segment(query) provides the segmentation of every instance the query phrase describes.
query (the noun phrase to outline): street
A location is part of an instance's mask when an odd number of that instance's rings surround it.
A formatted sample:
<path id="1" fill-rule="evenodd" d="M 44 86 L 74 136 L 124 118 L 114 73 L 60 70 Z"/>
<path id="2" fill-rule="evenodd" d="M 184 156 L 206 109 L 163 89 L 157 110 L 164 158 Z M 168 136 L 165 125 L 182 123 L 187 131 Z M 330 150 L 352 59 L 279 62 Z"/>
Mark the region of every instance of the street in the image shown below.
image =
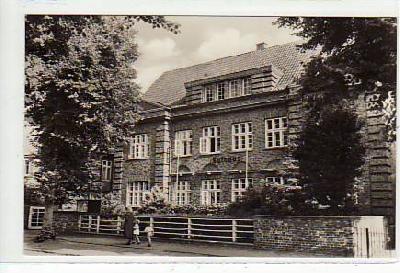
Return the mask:
<path id="1" fill-rule="evenodd" d="M 65 236 L 60 236 L 55 240 L 51 240 L 41 243 L 34 243 L 33 238 L 40 231 L 25 230 L 24 239 L 24 254 L 32 256 L 43 255 L 87 256 L 147 256 L 151 255 L 162 256 L 170 256 L 227 257 L 312 257 L 301 253 L 294 253 L 274 251 L 259 250 L 255 249 L 250 246 L 243 246 L 225 245 L 209 243 L 199 243 L 160 241 L 155 240 L 152 247 L 149 248 L 144 241 L 139 245 L 125 245 L 126 241 L 123 237 L 97 236 L 85 235 L 81 234 Z"/>

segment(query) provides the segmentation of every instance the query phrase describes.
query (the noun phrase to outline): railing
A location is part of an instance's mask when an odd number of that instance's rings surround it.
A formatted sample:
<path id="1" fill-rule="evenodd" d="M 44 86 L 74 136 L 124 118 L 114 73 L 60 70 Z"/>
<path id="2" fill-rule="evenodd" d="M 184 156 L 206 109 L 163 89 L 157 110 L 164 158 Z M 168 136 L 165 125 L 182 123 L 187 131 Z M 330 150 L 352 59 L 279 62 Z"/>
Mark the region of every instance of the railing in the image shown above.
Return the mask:
<path id="1" fill-rule="evenodd" d="M 253 242 L 253 219 L 247 219 L 216 218 L 206 217 L 165 216 L 164 216 L 139 216 L 140 223 L 139 227 L 142 234 L 146 226 L 152 226 L 154 230 L 154 237 L 160 238 L 201 241 L 226 243 L 245 244 L 251 245 Z M 123 226 L 124 219 L 120 217 L 116 217 L 112 219 L 103 219 L 99 216 L 93 215 L 81 215 L 79 221 L 79 231 L 85 233 L 115 235 L 122 235 L 124 231 Z"/>

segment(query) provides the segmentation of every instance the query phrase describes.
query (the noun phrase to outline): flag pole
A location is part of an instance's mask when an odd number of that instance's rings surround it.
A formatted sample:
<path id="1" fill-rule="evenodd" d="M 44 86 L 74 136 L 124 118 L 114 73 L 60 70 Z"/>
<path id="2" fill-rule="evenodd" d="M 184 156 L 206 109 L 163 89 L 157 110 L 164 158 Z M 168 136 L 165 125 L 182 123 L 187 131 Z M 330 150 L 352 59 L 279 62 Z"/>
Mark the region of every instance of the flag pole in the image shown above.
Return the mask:
<path id="1" fill-rule="evenodd" d="M 246 152 L 245 167 L 245 182 L 247 185 L 248 181 L 248 162 L 249 150 L 250 149 L 246 148 Z"/>
<path id="2" fill-rule="evenodd" d="M 176 173 L 176 179 L 175 188 L 174 186 L 172 187 L 174 192 L 173 195 L 173 203 L 176 203 L 176 196 L 175 194 L 178 186 L 179 176 L 179 161 L 180 151 L 178 150 L 178 146 L 180 145 L 176 145 L 177 158 Z"/>

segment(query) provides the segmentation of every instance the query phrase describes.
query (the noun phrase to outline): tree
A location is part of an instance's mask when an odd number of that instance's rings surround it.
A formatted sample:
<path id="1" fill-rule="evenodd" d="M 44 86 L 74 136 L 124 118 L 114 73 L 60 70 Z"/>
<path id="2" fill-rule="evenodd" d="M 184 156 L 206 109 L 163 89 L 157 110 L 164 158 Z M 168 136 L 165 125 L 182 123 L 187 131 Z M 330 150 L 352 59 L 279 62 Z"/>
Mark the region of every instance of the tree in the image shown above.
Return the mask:
<path id="1" fill-rule="evenodd" d="M 113 146 L 124 141 L 132 133 L 137 116 L 134 111 L 135 105 L 139 100 L 139 86 L 135 83 L 136 73 L 133 65 L 138 56 L 135 40 L 135 24 L 139 21 L 150 23 L 155 28 L 164 28 L 177 34 L 180 27 L 161 16 L 48 16 L 34 15 L 26 17 L 25 25 L 26 75 L 25 93 L 26 117 L 35 130 L 34 140 L 37 147 L 37 157 L 39 169 L 35 176 L 41 184 L 41 190 L 44 194 L 46 209 L 44 220 L 45 228 L 52 226 L 54 206 L 64 203 L 69 194 L 82 194 L 87 190 L 89 182 L 93 177 L 90 163 Z"/>
<path id="2" fill-rule="evenodd" d="M 365 151 L 361 141 L 360 129 L 362 125 L 357 119 L 357 115 L 350 110 L 340 107 L 334 108 L 325 108 L 320 111 L 315 111 L 310 114 L 302 131 L 297 141 L 297 145 L 293 153 L 294 158 L 298 161 L 299 183 L 307 194 L 309 194 L 309 199 L 315 199 L 320 205 L 328 205 L 334 211 L 342 210 L 346 203 L 348 197 L 352 196 L 355 178 L 361 174 L 361 167 L 364 162 L 364 157 Z"/>
<path id="3" fill-rule="evenodd" d="M 344 97 L 367 91 L 373 92 L 379 95 L 381 105 L 375 110 L 383 111 L 387 120 L 389 139 L 394 140 L 396 132 L 395 98 L 396 90 L 397 29 L 396 18 L 356 18 L 350 17 L 346 18 L 312 17 L 281 17 L 275 22 L 281 27 L 288 27 L 294 30 L 295 34 L 305 39 L 305 42 L 301 45 L 302 49 L 311 49 L 316 50 L 320 53 L 307 65 L 305 72 L 300 81 L 303 93 L 316 92 L 324 92 L 334 96 L 333 100 L 339 100 Z"/>

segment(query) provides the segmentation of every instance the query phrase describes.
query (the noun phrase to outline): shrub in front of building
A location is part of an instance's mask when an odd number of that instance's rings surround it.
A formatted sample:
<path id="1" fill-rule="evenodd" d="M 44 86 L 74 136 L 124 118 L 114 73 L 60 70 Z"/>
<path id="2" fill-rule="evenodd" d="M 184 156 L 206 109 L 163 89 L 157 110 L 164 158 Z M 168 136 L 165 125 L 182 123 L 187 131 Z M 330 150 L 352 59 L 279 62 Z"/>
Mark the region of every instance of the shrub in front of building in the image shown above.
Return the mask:
<path id="1" fill-rule="evenodd" d="M 299 211 L 309 210 L 312 205 L 307 199 L 305 194 L 300 187 L 294 186 L 270 185 L 262 185 L 264 186 L 250 187 L 237 202 L 234 202 L 229 205 L 226 212 L 228 215 L 242 217 L 250 217 L 256 215 L 295 215 Z"/>
<path id="2" fill-rule="evenodd" d="M 252 217 L 256 215 L 289 216 L 316 216 L 321 215 L 325 216 L 332 215 L 357 215 L 358 212 L 352 201 L 351 195 L 346 197 L 343 203 L 339 208 L 319 203 L 317 199 L 312 197 L 304 188 L 297 186 L 290 186 L 269 184 L 261 186 L 249 188 L 238 201 L 232 203 L 227 206 L 225 213 L 235 217 Z"/>

